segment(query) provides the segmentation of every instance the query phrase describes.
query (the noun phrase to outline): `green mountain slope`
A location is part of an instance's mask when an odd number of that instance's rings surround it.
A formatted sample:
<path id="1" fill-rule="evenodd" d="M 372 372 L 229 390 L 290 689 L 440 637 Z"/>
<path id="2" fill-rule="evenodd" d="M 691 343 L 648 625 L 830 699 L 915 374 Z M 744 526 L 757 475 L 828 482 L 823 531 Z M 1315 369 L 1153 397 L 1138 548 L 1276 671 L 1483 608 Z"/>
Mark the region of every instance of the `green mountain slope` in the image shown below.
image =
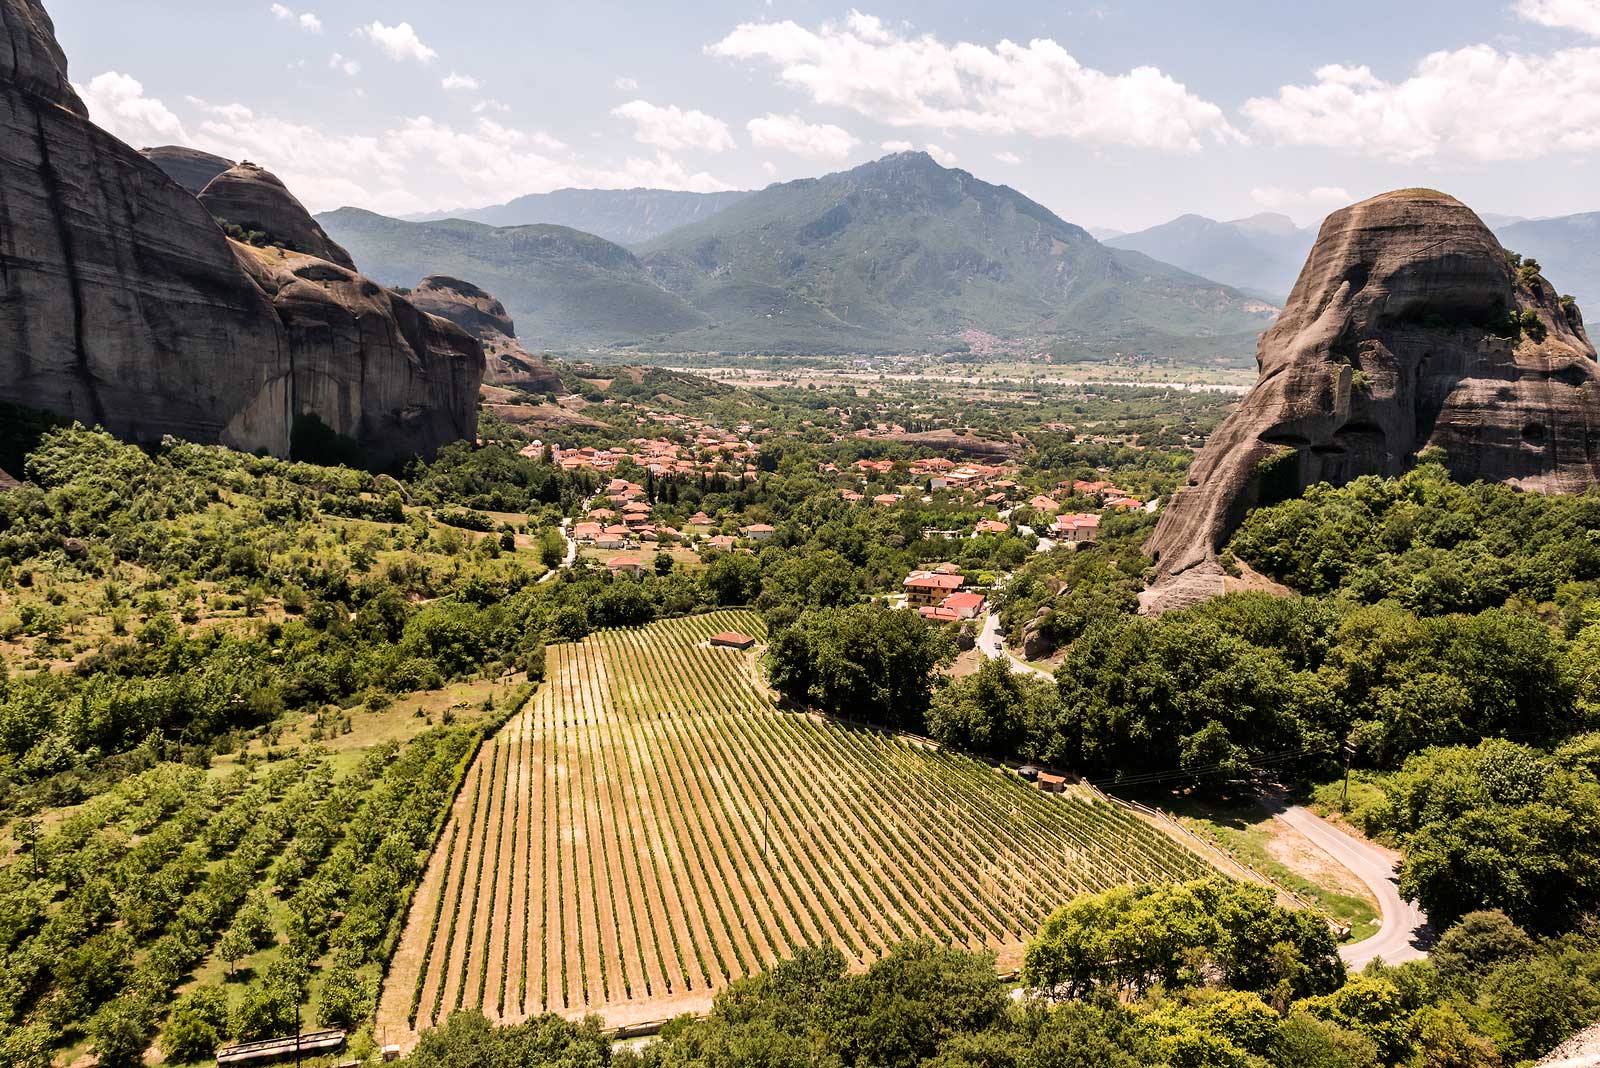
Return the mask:
<path id="1" fill-rule="evenodd" d="M 409 217 L 408 221 L 431 222 L 454 218 L 501 227 L 546 224 L 571 227 L 625 245 L 649 240 L 678 227 L 700 221 L 751 194 L 743 191 L 699 193 L 644 188 L 610 190 L 566 189 L 518 197 L 502 205 Z"/>
<path id="2" fill-rule="evenodd" d="M 590 234 L 553 225 L 500 228 L 458 220 L 412 224 L 349 207 L 317 217 L 339 240 L 368 275 L 387 285 L 410 286 L 429 274 L 446 274 L 467 279 L 493 293 L 505 304 L 523 339 L 532 346 L 557 348 L 640 344 L 705 325 L 707 318 L 658 284 L 630 251 Z"/>
<path id="3" fill-rule="evenodd" d="M 717 319 L 716 324 L 691 336 L 698 346 L 723 338 L 745 348 L 782 337 L 803 347 L 925 345 L 974 329 L 1005 337 L 1060 341 L 1092 348 L 1196 349 L 1242 347 L 1271 320 L 1272 309 L 1241 294 L 1136 253 L 1111 250 L 1020 193 L 941 166 L 924 153 L 900 153 L 839 174 L 771 186 L 701 223 L 672 232 L 638 249 L 646 264 L 670 286 Z"/>
<path id="4" fill-rule="evenodd" d="M 1276 310 L 1266 303 L 1132 251 L 1111 249 L 1019 193 L 940 166 L 923 153 L 901 153 L 843 173 L 771 186 L 734 203 L 703 222 L 672 231 L 632 252 L 598 238 L 550 225 L 497 229 L 467 222 L 404 223 L 345 208 L 318 219 L 374 278 L 406 285 L 430 273 L 447 273 L 484 286 L 503 300 L 527 343 L 545 347 L 628 344 L 670 351 L 897 352 L 957 348 L 968 330 L 1070 354 L 1143 351 L 1172 356 L 1248 356 Z"/>

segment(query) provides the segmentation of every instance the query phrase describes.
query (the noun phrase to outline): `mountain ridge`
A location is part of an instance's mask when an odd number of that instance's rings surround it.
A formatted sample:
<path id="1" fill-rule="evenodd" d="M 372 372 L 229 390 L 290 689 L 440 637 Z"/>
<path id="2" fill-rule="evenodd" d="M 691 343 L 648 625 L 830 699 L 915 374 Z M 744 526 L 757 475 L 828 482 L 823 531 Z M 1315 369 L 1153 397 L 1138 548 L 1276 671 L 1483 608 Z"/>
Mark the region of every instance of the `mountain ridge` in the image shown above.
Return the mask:
<path id="1" fill-rule="evenodd" d="M 523 195 L 501 204 L 477 208 L 401 216 L 401 222 L 438 222 L 455 219 L 502 227 L 544 224 L 559 225 L 586 232 L 624 246 L 642 243 L 676 228 L 706 219 L 752 193 L 745 191 L 701 193 L 640 187 L 610 190 L 568 187 L 545 193 Z"/>
<path id="2" fill-rule="evenodd" d="M 499 294 L 534 347 L 629 345 L 673 351 L 882 352 L 960 348 L 960 334 L 975 329 L 1018 342 L 1096 352 L 1165 350 L 1243 356 L 1275 310 L 1257 299 L 1132 251 L 1111 249 L 1022 193 L 940 165 L 925 153 L 899 153 L 843 172 L 768 186 L 699 221 L 628 249 L 594 236 L 565 231 L 569 261 L 563 264 L 554 230 L 537 231 L 546 254 L 533 255 L 534 228 L 489 228 L 467 221 L 408 223 L 346 208 L 317 218 L 373 274 L 395 285 L 437 272 L 472 279 Z M 645 302 L 651 311 L 642 315 L 618 303 L 625 295 Z"/>

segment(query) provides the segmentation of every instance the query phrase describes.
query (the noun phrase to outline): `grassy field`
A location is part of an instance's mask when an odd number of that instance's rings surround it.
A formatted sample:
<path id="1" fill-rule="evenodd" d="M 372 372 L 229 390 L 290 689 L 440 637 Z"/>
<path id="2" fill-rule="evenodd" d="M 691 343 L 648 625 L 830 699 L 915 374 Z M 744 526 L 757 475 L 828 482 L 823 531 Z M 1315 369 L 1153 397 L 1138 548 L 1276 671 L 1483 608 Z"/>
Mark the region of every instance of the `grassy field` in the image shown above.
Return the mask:
<path id="1" fill-rule="evenodd" d="M 573 1015 L 599 1011 L 613 1025 L 708 1008 L 712 992 L 808 944 L 835 943 L 860 968 L 897 940 L 922 934 L 1017 961 L 1023 942 L 1050 912 L 1080 892 L 1132 881 L 1195 877 L 1207 871 L 1205 862 L 1128 814 L 1082 795 L 1044 797 L 1008 773 L 916 742 L 778 710 L 760 677 L 756 652 L 710 648 L 706 639 L 724 629 L 760 634 L 758 615 L 725 612 L 602 634 L 549 650 L 549 682 L 482 750 L 466 779 L 415 900 L 382 992 L 377 1031 L 392 1040 L 443 1021 L 457 1008 L 480 1008 L 494 1020 L 513 1021 L 548 1010 Z"/>

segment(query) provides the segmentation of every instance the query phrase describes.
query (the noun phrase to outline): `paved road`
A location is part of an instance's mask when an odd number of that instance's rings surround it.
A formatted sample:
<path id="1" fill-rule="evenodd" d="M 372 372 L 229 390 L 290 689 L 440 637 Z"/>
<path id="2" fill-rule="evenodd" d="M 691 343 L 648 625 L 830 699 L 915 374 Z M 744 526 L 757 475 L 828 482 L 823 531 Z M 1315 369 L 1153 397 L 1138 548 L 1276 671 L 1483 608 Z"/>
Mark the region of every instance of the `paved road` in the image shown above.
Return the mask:
<path id="1" fill-rule="evenodd" d="M 1009 652 L 999 634 L 999 618 L 997 613 L 990 612 L 977 639 L 977 645 L 986 657 L 993 659 L 1005 658 L 1009 662 L 1012 669 L 1042 679 L 1053 681 L 1054 676 L 1019 659 Z"/>
<path id="2" fill-rule="evenodd" d="M 1427 918 L 1417 906 L 1402 899 L 1399 893 L 1397 872 L 1389 855 L 1370 844 L 1348 834 L 1299 805 L 1275 813 L 1276 818 L 1284 821 L 1357 875 L 1378 901 L 1381 920 L 1379 931 L 1365 940 L 1340 947 L 1340 954 L 1348 967 L 1357 971 L 1379 958 L 1392 965 L 1426 957 Z"/>
<path id="3" fill-rule="evenodd" d="M 561 571 L 572 567 L 576 560 L 579 547 L 571 533 L 573 520 L 569 518 L 563 518 L 560 523 L 560 531 L 566 543 L 566 554 L 558 567 L 549 570 L 536 581 L 540 583 L 553 581 Z M 595 498 L 591 497 L 583 502 L 580 510 L 582 514 L 587 514 Z"/>

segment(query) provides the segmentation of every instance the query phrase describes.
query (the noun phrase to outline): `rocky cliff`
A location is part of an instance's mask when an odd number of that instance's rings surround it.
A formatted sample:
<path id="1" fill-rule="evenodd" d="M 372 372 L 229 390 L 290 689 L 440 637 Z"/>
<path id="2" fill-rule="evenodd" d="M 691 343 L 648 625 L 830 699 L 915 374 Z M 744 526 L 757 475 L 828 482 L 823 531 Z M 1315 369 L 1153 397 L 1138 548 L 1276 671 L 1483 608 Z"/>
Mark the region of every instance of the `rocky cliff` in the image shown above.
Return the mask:
<path id="1" fill-rule="evenodd" d="M 303 287 L 277 285 L 276 273 L 242 264 L 262 257 L 228 241 L 205 206 L 152 162 L 92 124 L 71 86 L 50 20 L 37 0 L 0 0 L 0 400 L 50 410 L 137 440 L 173 436 L 287 454 L 295 419 L 308 414 L 364 445 L 377 458 L 432 450 L 449 440 L 475 434 L 477 381 L 482 372 L 482 351 L 472 339 L 400 301 L 344 304 L 363 288 L 316 282 Z M 350 347 L 350 334 L 302 329 L 316 301 L 328 323 L 375 313 L 388 322 L 360 322 L 359 347 Z M 309 259 L 292 270 L 315 270 Z"/>
<path id="2" fill-rule="evenodd" d="M 482 343 L 486 358 L 485 383 L 516 388 L 535 393 L 561 392 L 563 385 L 559 375 L 525 349 L 517 339 L 514 322 L 498 299 L 476 285 L 444 275 L 433 275 L 424 279 L 409 295 L 418 308 L 456 324 Z"/>
<path id="3" fill-rule="evenodd" d="M 217 219 L 263 235 L 265 242 L 334 263 L 349 270 L 355 270 L 355 263 L 348 252 L 331 239 L 276 176 L 255 164 L 244 162 L 225 171 L 209 181 L 198 195 L 199 202 Z"/>
<path id="4" fill-rule="evenodd" d="M 213 179 L 236 166 L 233 161 L 205 152 L 180 146 L 161 146 L 143 149 L 141 154 L 162 169 L 168 176 L 192 194 L 198 196 Z"/>
<path id="5" fill-rule="evenodd" d="M 1377 197 L 1334 213 L 1326 220 L 1280 319 L 1260 340 L 1258 383 L 1211 438 L 1167 508 L 1147 548 L 1161 572 L 1152 608 L 1183 602 L 1199 589 L 1220 589 L 1219 551 L 1250 507 L 1285 499 L 1318 482 L 1343 483 L 1364 474 L 1396 475 L 1411 467 L 1423 449 L 1438 446 L 1448 467 L 1460 478 L 1507 481 L 1533 491 L 1576 492 L 1600 482 L 1600 371 L 1576 305 L 1564 304 L 1537 270 L 1516 265 L 1481 220 L 1461 202 L 1431 190 L 1405 190 Z"/>

